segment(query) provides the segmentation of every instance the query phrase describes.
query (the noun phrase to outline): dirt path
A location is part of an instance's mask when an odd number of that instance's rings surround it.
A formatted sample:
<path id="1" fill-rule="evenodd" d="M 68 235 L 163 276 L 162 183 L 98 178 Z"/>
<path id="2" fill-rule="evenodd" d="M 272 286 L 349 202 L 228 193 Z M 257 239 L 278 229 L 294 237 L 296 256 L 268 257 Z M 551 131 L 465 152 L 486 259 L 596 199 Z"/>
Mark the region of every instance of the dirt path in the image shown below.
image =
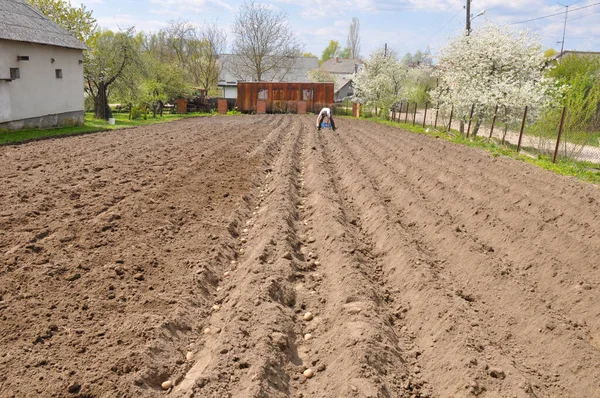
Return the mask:
<path id="1" fill-rule="evenodd" d="M 339 131 L 314 132 L 312 117 L 271 115 L 184 120 L 171 124 L 1 148 L 0 197 L 0 397 L 61 396 L 100 397 L 304 397 L 595 397 L 600 389 L 600 307 L 598 303 L 600 243 L 599 188 L 480 151 L 366 122 L 338 119 Z M 175 385 L 163 390 L 165 380 Z"/>

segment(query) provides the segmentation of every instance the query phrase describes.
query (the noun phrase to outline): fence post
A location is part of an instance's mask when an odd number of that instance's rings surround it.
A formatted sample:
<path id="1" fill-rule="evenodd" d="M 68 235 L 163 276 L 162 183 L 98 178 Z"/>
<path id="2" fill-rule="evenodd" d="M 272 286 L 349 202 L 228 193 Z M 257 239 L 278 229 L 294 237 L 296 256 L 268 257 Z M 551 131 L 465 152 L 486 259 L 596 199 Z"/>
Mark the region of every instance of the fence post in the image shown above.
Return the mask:
<path id="1" fill-rule="evenodd" d="M 416 101 L 415 103 L 415 107 L 413 115 L 413 126 L 415 125 L 416 117 L 418 103 Z"/>
<path id="2" fill-rule="evenodd" d="M 522 141 L 522 138 L 524 130 L 528 108 L 528 106 L 525 107 L 525 108 L 521 126 L 520 133 L 518 141 L 517 152 L 521 151 L 520 150 L 521 145 Z"/>
<path id="3" fill-rule="evenodd" d="M 493 135 L 493 133 L 496 117 L 498 109 L 498 105 L 496 105 L 494 114 L 491 127 L 489 138 L 491 139 Z"/>
<path id="4" fill-rule="evenodd" d="M 566 111 L 566 107 L 563 107 L 563 108 L 559 130 L 557 139 L 556 146 L 553 158 L 553 163 L 556 163 L 557 154 L 559 149 L 560 139 L 562 134 L 564 122 Z"/>
<path id="5" fill-rule="evenodd" d="M 453 107 L 452 105 L 450 116 L 448 131 L 449 133 L 451 130 L 451 126 L 453 115 Z"/>
<path id="6" fill-rule="evenodd" d="M 466 137 L 468 138 L 470 134 L 470 131 L 472 119 L 474 111 L 474 108 L 475 104 L 472 104 L 472 107 L 470 113 L 468 125 Z"/>
<path id="7" fill-rule="evenodd" d="M 434 129 L 437 129 L 437 125 L 439 110 L 439 102 L 438 105 L 436 109 L 436 112 L 434 124 Z"/>
<path id="8" fill-rule="evenodd" d="M 428 106 L 428 102 L 426 102 L 425 105 L 424 115 L 423 122 L 423 126 L 421 127 L 425 128 L 426 123 L 426 119 Z"/>
<path id="9" fill-rule="evenodd" d="M 408 119 L 409 105 L 409 101 L 407 101 L 406 112 L 405 116 L 405 120 L 404 123 L 406 124 Z"/>

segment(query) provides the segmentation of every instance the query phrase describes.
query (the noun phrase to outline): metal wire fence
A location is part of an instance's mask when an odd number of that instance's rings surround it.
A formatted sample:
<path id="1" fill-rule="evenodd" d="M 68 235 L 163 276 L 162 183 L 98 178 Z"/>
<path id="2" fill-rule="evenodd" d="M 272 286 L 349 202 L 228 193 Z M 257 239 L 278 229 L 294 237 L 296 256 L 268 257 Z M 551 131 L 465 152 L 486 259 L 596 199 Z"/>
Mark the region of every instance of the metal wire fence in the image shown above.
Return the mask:
<path id="1" fill-rule="evenodd" d="M 492 109 L 473 105 L 459 109 L 452 107 L 427 103 L 423 104 L 403 101 L 390 110 L 388 117 L 392 121 L 417 125 L 427 128 L 473 138 L 478 137 L 491 140 L 534 156 L 547 156 L 555 162 L 561 159 L 567 159 L 588 162 L 596 165 L 600 165 L 600 110 L 595 117 L 582 117 L 575 111 L 562 107 L 538 109 L 529 106 L 509 108 L 496 106 Z"/>

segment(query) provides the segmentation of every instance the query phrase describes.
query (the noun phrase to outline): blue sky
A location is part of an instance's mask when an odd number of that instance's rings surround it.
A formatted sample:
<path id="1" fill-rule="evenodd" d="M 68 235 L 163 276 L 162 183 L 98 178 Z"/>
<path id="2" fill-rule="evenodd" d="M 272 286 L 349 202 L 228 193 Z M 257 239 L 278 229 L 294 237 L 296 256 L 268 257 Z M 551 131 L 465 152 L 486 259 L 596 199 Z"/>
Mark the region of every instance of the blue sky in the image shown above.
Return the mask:
<path id="1" fill-rule="evenodd" d="M 332 38 L 344 46 L 352 17 L 358 17 L 360 22 L 361 56 L 367 56 L 376 48 L 387 44 L 401 55 L 430 47 L 433 54 L 465 25 L 465 0 L 276 0 L 268 2 L 256 0 L 255 2 L 286 11 L 291 26 L 305 46 L 305 50 L 319 56 Z M 138 31 L 156 31 L 167 25 L 170 20 L 184 19 L 194 23 L 215 22 L 229 34 L 233 19 L 242 0 L 70 0 L 74 4 L 84 4 L 94 15 L 102 27 L 112 29 L 124 29 L 134 25 Z M 476 16 L 481 10 L 486 10 L 485 14 L 472 19 L 473 27 L 487 22 L 510 24 L 519 29 L 530 29 L 538 34 L 543 47 L 560 49 L 563 29 L 565 7 L 555 1 L 543 0 L 472 0 L 471 13 Z M 570 5 L 566 32 L 565 49 L 574 50 L 600 51 L 600 0 L 572 0 L 561 4 Z M 532 19 L 537 20 L 520 23 Z"/>

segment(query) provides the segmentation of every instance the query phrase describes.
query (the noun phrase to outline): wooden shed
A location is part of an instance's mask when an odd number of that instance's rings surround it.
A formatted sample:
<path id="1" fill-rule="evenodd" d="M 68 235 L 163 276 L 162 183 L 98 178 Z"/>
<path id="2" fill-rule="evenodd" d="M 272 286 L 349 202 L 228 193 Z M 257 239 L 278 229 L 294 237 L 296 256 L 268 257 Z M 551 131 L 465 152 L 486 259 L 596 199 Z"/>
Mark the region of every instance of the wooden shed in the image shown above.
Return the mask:
<path id="1" fill-rule="evenodd" d="M 266 113 L 297 113 L 298 102 L 302 101 L 306 103 L 306 111 L 311 112 L 318 112 L 322 108 L 326 106 L 331 106 L 334 102 L 334 83 L 300 83 L 278 82 L 238 82 L 238 86 L 237 107 L 239 111 L 246 112 L 257 112 L 257 100 L 266 100 Z"/>

